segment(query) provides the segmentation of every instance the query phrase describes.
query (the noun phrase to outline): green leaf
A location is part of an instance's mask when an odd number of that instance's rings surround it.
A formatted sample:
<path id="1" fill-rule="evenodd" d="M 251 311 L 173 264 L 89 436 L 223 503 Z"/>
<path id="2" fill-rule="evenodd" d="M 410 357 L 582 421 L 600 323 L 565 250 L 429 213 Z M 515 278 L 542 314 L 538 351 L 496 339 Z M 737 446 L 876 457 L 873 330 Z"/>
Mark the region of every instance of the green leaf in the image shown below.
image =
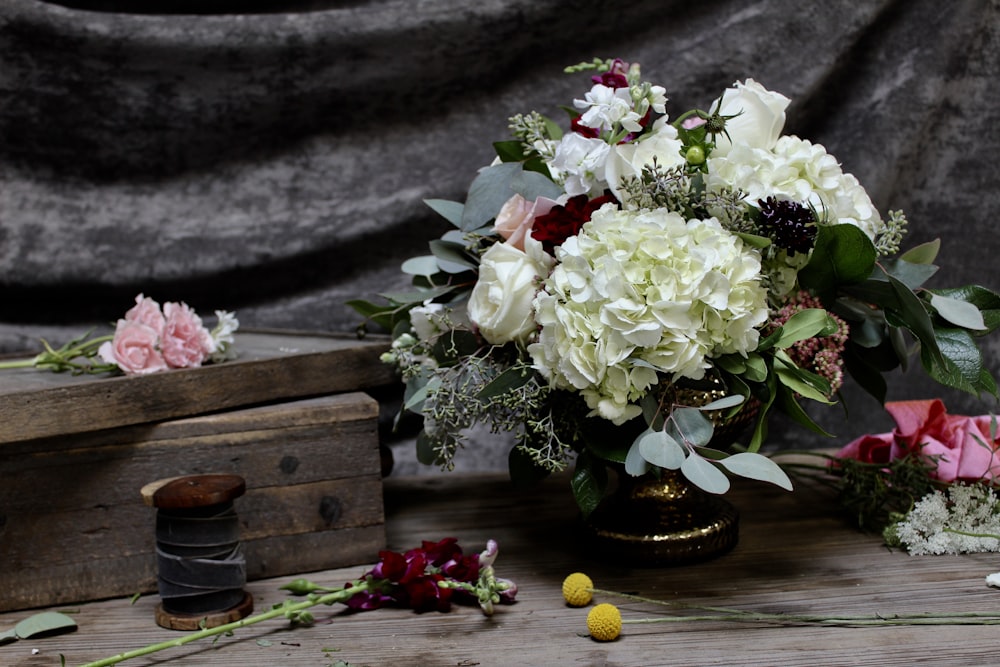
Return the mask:
<path id="1" fill-rule="evenodd" d="M 776 463 L 768 457 L 757 453 L 741 452 L 720 460 L 719 463 L 733 474 L 743 477 L 771 483 L 792 492 L 792 483 L 785 471 Z"/>
<path id="2" fill-rule="evenodd" d="M 940 238 L 935 240 L 921 244 L 903 253 L 899 258 L 907 262 L 918 264 L 931 264 L 935 260 L 940 249 L 941 243 Z"/>
<path id="3" fill-rule="evenodd" d="M 880 404 L 884 404 L 887 396 L 887 383 L 882 371 L 855 347 L 851 345 L 846 348 L 843 357 L 846 370 L 862 388 L 877 400 Z"/>
<path id="4" fill-rule="evenodd" d="M 861 283 L 870 276 L 877 258 L 877 252 L 868 236 L 858 227 L 848 224 L 819 226 L 814 248 L 809 261 L 797 274 L 802 288 L 810 289 L 820 294 L 831 293 L 839 286 Z"/>
<path id="5" fill-rule="evenodd" d="M 828 437 L 834 437 L 816 423 L 802 407 L 798 402 L 792 391 L 781 385 L 777 400 L 782 411 L 798 424 L 818 434 Z"/>
<path id="6" fill-rule="evenodd" d="M 503 162 L 519 162 L 525 159 L 524 148 L 524 144 L 519 140 L 514 139 L 510 140 L 493 142 L 493 146 L 498 156 Z"/>
<path id="7" fill-rule="evenodd" d="M 709 461 L 699 455 L 692 453 L 686 459 L 681 467 L 681 471 L 689 481 L 703 490 L 710 493 L 721 494 L 729 490 L 730 484 L 728 477 Z"/>
<path id="8" fill-rule="evenodd" d="M 747 381 L 754 382 L 764 382 L 768 376 L 768 368 L 767 363 L 761 355 L 754 353 L 750 353 L 745 361 L 746 366 L 746 370 L 742 375 Z"/>
<path id="9" fill-rule="evenodd" d="M 549 471 L 536 464 L 530 454 L 521 447 L 514 447 L 509 451 L 508 460 L 509 477 L 513 485 L 518 488 L 525 488 L 535 484 L 548 476 Z"/>
<path id="10" fill-rule="evenodd" d="M 439 462 L 438 455 L 425 431 L 421 430 L 416 439 L 416 458 L 421 464 L 428 465 L 432 465 Z"/>
<path id="11" fill-rule="evenodd" d="M 961 329 L 946 329 L 940 328 L 936 330 L 939 349 L 942 359 L 941 363 L 935 363 L 921 348 L 921 360 L 926 372 L 936 381 L 946 386 L 961 390 L 977 396 L 984 392 L 996 397 L 998 393 L 996 382 L 988 370 L 984 367 L 981 353 L 974 339 L 968 331 Z"/>
<path id="12" fill-rule="evenodd" d="M 931 290 L 936 294 L 968 302 L 978 308 L 982 314 L 988 331 L 991 332 L 1000 326 L 1000 295 L 993 291 L 977 285 L 967 285 L 958 288 L 940 289 Z"/>
<path id="13" fill-rule="evenodd" d="M 799 341 L 808 339 L 830 330 L 832 321 L 826 310 L 819 308 L 807 308 L 794 313 L 781 327 L 781 334 L 774 346 L 784 349 Z"/>
<path id="14" fill-rule="evenodd" d="M 741 239 L 747 246 L 755 248 L 764 248 L 771 245 L 771 240 L 767 237 L 742 232 L 738 232 L 734 234 Z"/>
<path id="15" fill-rule="evenodd" d="M 596 508 L 603 498 L 607 483 L 607 472 L 603 465 L 597 463 L 584 453 L 577 457 L 577 465 L 571 480 L 571 490 L 584 518 L 588 517 Z"/>
<path id="16" fill-rule="evenodd" d="M 74 631 L 78 628 L 76 622 L 70 617 L 62 613 L 53 611 L 47 611 L 29 617 L 16 624 L 14 630 L 18 638 L 25 639 Z"/>
<path id="17" fill-rule="evenodd" d="M 980 310 L 974 305 L 966 301 L 931 293 L 930 298 L 930 303 L 940 316 L 951 323 L 967 329 L 978 330 L 983 330 L 987 328 Z"/>
<path id="18" fill-rule="evenodd" d="M 648 472 L 650 468 L 649 462 L 643 457 L 641 449 L 641 444 L 643 436 L 650 432 L 647 431 L 636 439 L 631 445 L 625 458 L 624 465 L 626 473 L 632 476 L 639 476 Z"/>
<path id="19" fill-rule="evenodd" d="M 944 360 L 938 347 L 932 321 L 920 299 L 913 293 L 911 289 L 893 277 L 888 275 L 888 281 L 899 301 L 900 311 L 891 314 L 898 316 L 908 330 L 921 342 L 921 355 L 926 349 L 926 353 L 936 364 L 943 364 Z"/>
<path id="20" fill-rule="evenodd" d="M 15 628 L 11 628 L 8 630 L 0 633 L 0 645 L 12 643 L 18 640 L 18 637 Z"/>
<path id="21" fill-rule="evenodd" d="M 881 265 L 886 274 L 890 275 L 904 284 L 912 290 L 919 288 L 938 271 L 938 267 L 930 264 L 918 264 L 906 262 L 900 259 L 893 259 L 889 260 L 884 260 Z"/>
<path id="22" fill-rule="evenodd" d="M 776 362 L 774 368 L 776 376 L 781 384 L 806 398 L 825 404 L 833 404 L 827 397 L 831 392 L 830 383 L 818 375 L 800 368 L 783 352 L 776 356 Z"/>
<path id="23" fill-rule="evenodd" d="M 485 401 L 498 396 L 501 396 L 528 383 L 532 379 L 533 374 L 522 367 L 511 367 L 502 372 L 498 375 L 479 391 L 477 398 Z"/>
<path id="24" fill-rule="evenodd" d="M 433 255 L 424 255 L 410 258 L 404 261 L 401 266 L 401 271 L 409 275 L 431 276 L 436 274 L 441 270 L 436 259 Z"/>
<path id="25" fill-rule="evenodd" d="M 555 200 L 563 194 L 562 188 L 556 184 L 546 175 L 535 171 L 521 170 L 513 175 L 511 182 L 511 187 L 513 191 L 521 195 L 527 200 L 533 201 L 539 197 L 544 197 Z"/>
<path id="26" fill-rule="evenodd" d="M 460 229 L 467 231 L 480 227 L 496 217 L 502 207 L 510 197 L 517 193 L 530 200 L 543 196 L 555 199 L 562 193 L 562 189 L 544 175 L 534 171 L 525 171 L 518 162 L 504 162 L 482 169 L 471 184 L 463 212 Z"/>
<path id="27" fill-rule="evenodd" d="M 440 199 L 425 199 L 424 203 L 455 226 L 460 228 L 463 215 L 464 206 L 463 203 Z"/>
<path id="28" fill-rule="evenodd" d="M 657 431 L 646 431 L 634 442 L 633 449 L 637 448 L 643 459 L 652 464 L 664 468 L 674 470 L 680 468 L 686 456 L 684 448 L 673 438 L 661 429 Z M 640 469 L 633 459 L 632 469 Z M 627 456 L 626 461 L 626 468 L 629 468 L 629 460 Z M 635 473 L 630 471 L 630 475 Z"/>

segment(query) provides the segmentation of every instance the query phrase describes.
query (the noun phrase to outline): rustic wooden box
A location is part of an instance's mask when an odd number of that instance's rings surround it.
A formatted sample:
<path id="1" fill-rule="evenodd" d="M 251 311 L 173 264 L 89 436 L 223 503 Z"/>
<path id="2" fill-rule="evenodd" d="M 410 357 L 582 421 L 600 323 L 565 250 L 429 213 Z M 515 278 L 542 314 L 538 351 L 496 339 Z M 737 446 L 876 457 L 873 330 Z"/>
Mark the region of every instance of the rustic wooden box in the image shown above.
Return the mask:
<path id="1" fill-rule="evenodd" d="M 343 347 L 318 338 L 268 334 L 259 351 L 244 343 L 242 361 L 139 378 L 89 379 L 33 371 L 27 377 L 37 386 L 22 391 L 10 385 L 10 375 L 0 379 L 0 458 L 0 612 L 155 591 L 155 510 L 142 502 L 140 487 L 162 478 L 200 473 L 236 473 L 245 478 L 248 492 L 235 501 L 250 579 L 306 572 L 373 561 L 385 543 L 376 401 L 366 394 L 347 389 L 384 384 L 389 378 L 377 360 L 380 343 L 353 343 Z M 210 412 L 199 416 L 173 418 L 177 413 Z M 67 429 L 66 413 L 72 415 L 72 430 Z"/>

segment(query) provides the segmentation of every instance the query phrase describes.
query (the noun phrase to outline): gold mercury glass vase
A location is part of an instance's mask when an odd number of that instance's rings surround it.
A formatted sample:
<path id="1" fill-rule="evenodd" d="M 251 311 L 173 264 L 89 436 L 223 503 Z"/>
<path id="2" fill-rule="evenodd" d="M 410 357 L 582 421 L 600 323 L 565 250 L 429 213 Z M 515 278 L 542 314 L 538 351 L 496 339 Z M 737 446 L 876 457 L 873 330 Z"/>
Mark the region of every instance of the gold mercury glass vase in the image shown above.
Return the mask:
<path id="1" fill-rule="evenodd" d="M 703 491 L 689 482 L 680 471 L 660 469 L 655 473 L 634 477 L 618 466 L 618 487 L 598 505 L 585 522 L 585 529 L 598 555 L 606 559 L 647 567 L 681 565 L 707 561 L 728 552 L 738 543 L 739 514 L 735 507 L 721 496 Z M 710 446 L 720 449 L 730 446 L 754 419 L 760 406 L 751 399 L 736 415 L 725 421 L 717 414 L 708 413 L 717 427 Z M 720 382 L 709 388 L 691 387 L 677 390 L 676 403 L 692 406 L 704 405 L 725 395 Z"/>

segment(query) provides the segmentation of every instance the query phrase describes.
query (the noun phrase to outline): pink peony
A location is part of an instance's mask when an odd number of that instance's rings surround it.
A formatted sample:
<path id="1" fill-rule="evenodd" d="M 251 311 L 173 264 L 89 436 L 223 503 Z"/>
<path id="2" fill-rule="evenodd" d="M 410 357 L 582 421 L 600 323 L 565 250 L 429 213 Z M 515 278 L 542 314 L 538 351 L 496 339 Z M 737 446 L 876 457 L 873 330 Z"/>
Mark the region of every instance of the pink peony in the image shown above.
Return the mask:
<path id="1" fill-rule="evenodd" d="M 165 322 L 162 332 L 160 345 L 165 362 L 173 368 L 199 367 L 213 351 L 215 347 L 209 331 L 204 327 L 200 318 L 190 307 L 183 303 L 167 302 L 163 308 Z"/>
<path id="2" fill-rule="evenodd" d="M 1000 459 L 997 452 L 1000 442 L 990 438 L 991 416 L 974 416 L 948 415 L 941 399 L 891 402 L 884 407 L 896 422 L 896 429 L 889 433 L 862 436 L 847 445 L 835 455 L 840 458 L 849 458 L 872 463 L 887 463 L 910 454 L 932 457 L 937 467 L 935 477 L 943 482 L 993 480 L 1000 476 Z"/>
<path id="3" fill-rule="evenodd" d="M 159 332 L 151 327 L 136 320 L 119 319 L 113 339 L 102 344 L 98 351 L 99 356 L 107 363 L 115 364 L 126 374 L 142 375 L 164 370 L 169 367 L 158 348 Z"/>

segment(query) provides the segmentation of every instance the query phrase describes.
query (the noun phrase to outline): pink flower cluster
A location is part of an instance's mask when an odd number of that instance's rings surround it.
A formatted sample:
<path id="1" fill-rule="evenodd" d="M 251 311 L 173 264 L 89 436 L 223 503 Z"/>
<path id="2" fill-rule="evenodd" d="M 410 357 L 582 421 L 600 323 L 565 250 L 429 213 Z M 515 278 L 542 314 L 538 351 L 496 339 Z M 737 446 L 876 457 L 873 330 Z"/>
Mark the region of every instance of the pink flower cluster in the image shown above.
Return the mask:
<path id="1" fill-rule="evenodd" d="M 184 303 L 167 302 L 162 307 L 154 300 L 139 294 L 136 298 L 136 304 L 117 323 L 113 339 L 101 345 L 97 353 L 105 362 L 117 365 L 125 374 L 139 375 L 148 374 L 174 368 L 199 367 L 216 350 L 216 343 L 198 315 Z"/>
<path id="2" fill-rule="evenodd" d="M 852 459 L 867 463 L 883 464 L 911 455 L 919 456 L 936 466 L 935 479 L 949 483 L 957 481 L 974 482 L 995 482 L 1000 476 L 1000 441 L 990 434 L 994 418 L 987 415 L 974 417 L 948 414 L 944 404 L 940 399 L 886 402 L 886 410 L 896 422 L 896 427 L 892 432 L 861 436 L 837 452 L 836 457 Z"/>
<path id="3" fill-rule="evenodd" d="M 794 343 L 787 351 L 792 360 L 800 367 L 815 373 L 826 379 L 831 385 L 831 396 L 837 392 L 843 383 L 844 376 L 842 356 L 849 336 L 849 327 L 845 321 L 832 313 L 827 313 L 839 326 L 838 331 L 828 336 L 808 338 Z M 813 308 L 823 309 L 821 301 L 804 290 L 793 295 L 778 312 L 772 323 L 776 326 L 781 326 L 793 315 L 801 310 Z"/>

